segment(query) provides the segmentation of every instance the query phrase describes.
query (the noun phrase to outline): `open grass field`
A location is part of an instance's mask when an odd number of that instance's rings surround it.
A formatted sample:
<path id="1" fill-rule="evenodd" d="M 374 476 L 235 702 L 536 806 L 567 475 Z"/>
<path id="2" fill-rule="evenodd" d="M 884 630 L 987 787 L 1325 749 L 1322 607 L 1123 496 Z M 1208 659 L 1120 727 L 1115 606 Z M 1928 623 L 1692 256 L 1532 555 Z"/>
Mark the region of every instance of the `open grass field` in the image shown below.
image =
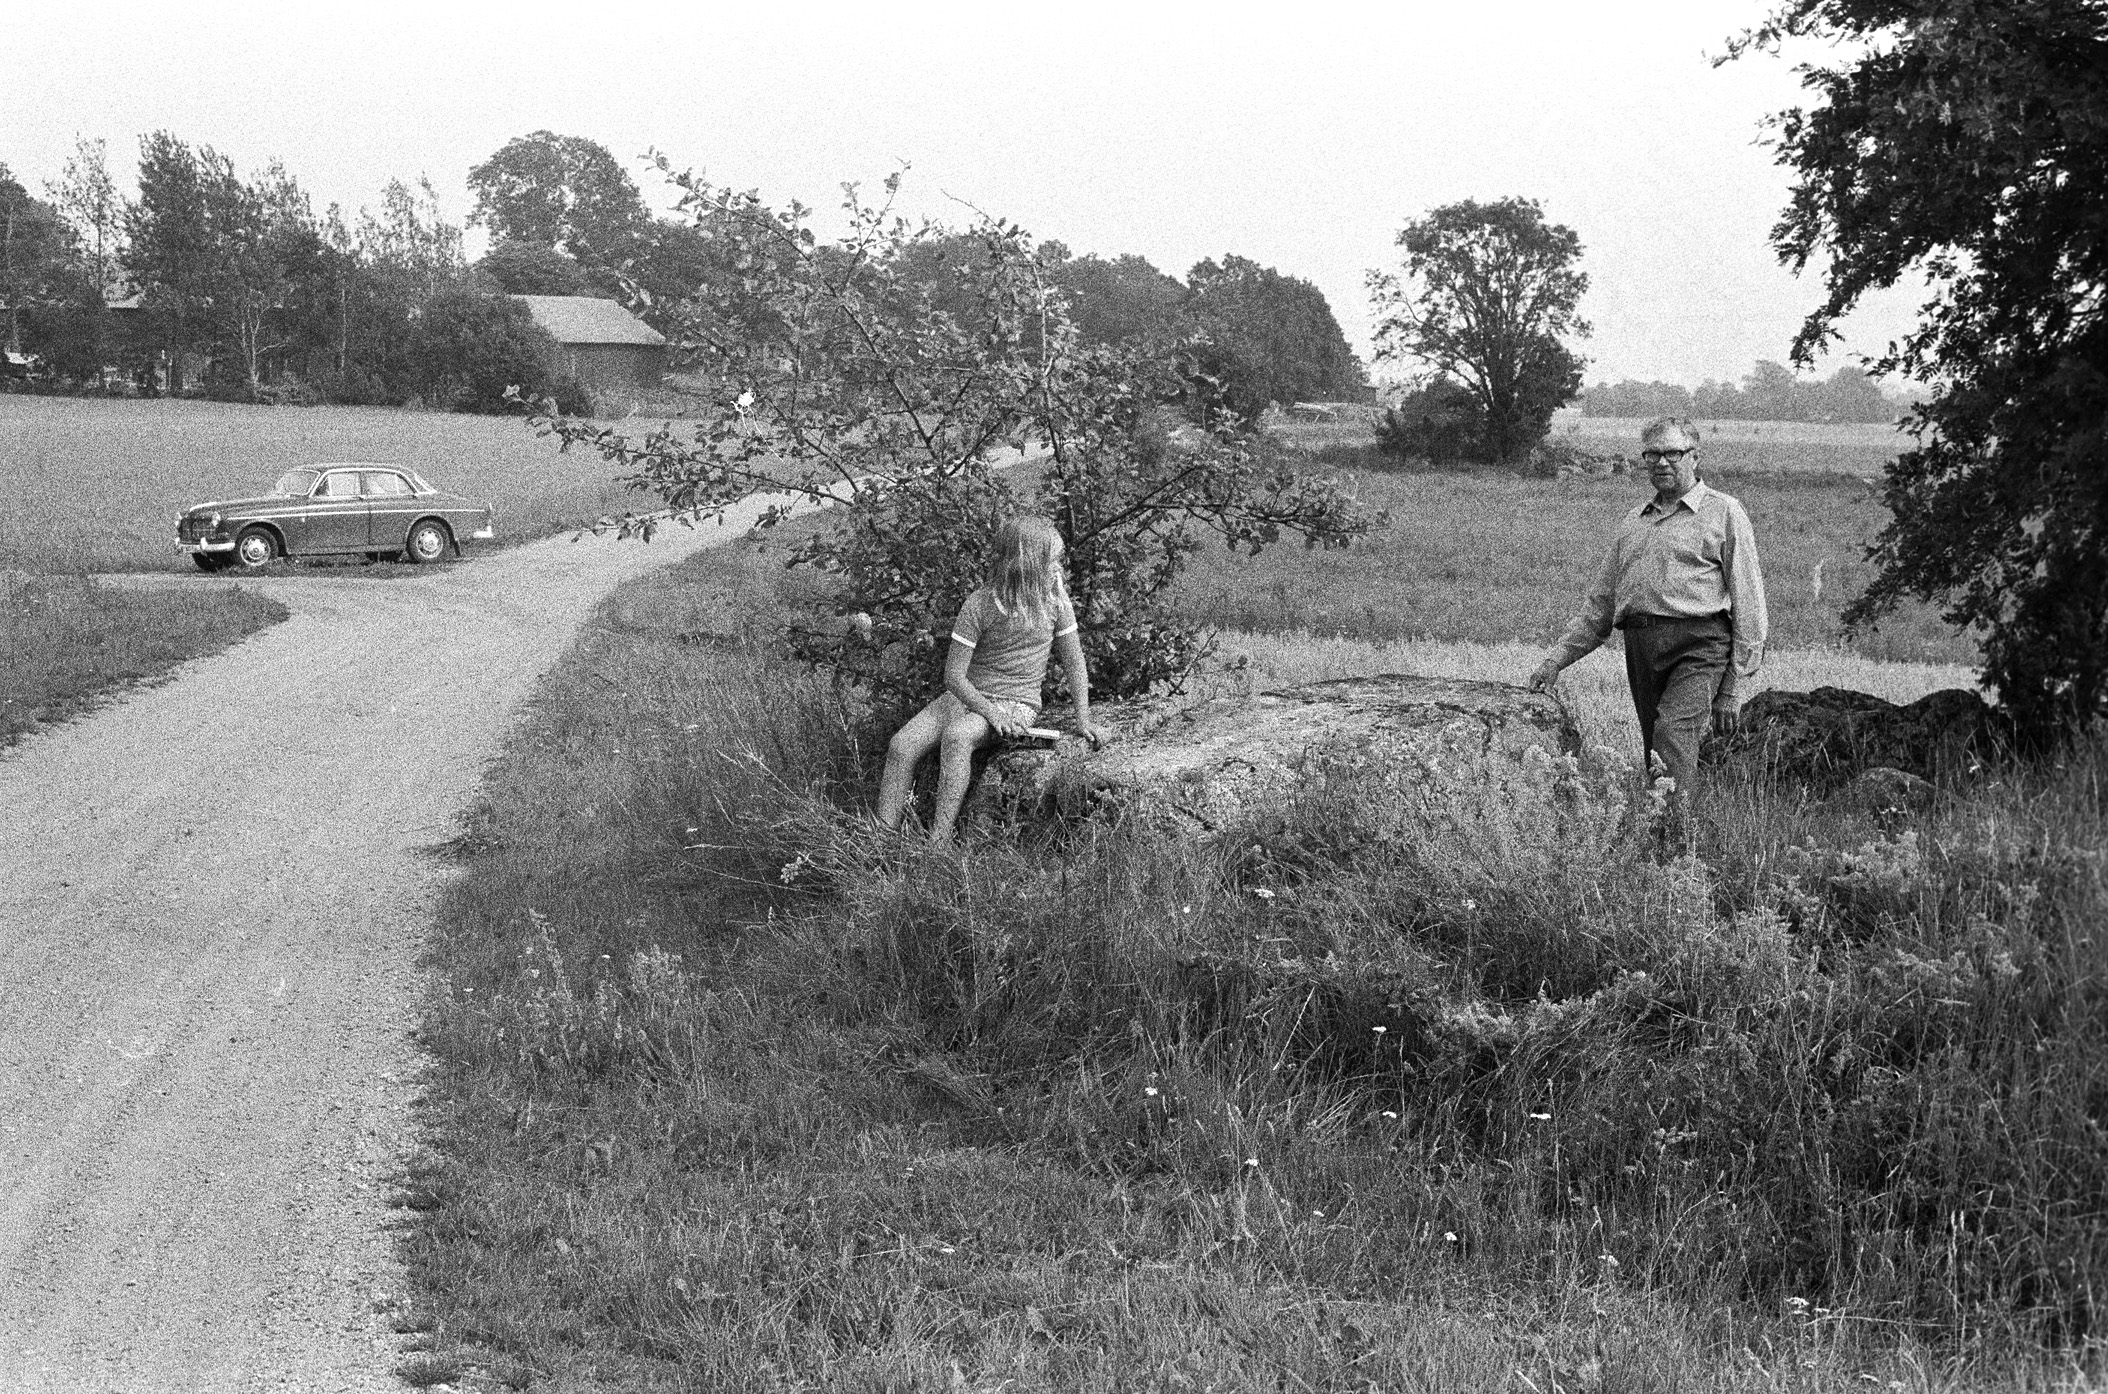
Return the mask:
<path id="1" fill-rule="evenodd" d="M 1424 473 L 1346 472 L 1345 476 L 1368 509 L 1387 511 L 1390 524 L 1346 551 L 1310 552 L 1290 543 L 1250 560 L 1209 548 L 1198 555 L 1180 585 L 1176 601 L 1181 612 L 1226 629 L 1336 636 L 1379 642 L 1412 639 L 1481 643 L 1503 638 L 1545 644 L 1562 632 L 1601 562 L 1609 531 L 1649 491 L 1631 476 L 1540 481 L 1497 471 Z M 1863 550 L 1889 516 L 1881 500 L 1851 475 L 1828 473 L 1720 473 L 1711 481 L 1742 500 L 1751 517 L 1763 563 L 1774 646 L 1785 650 L 1844 646 L 1865 658 L 1953 664 L 1974 662 L 1975 646 L 1923 606 L 1907 607 L 1874 631 L 1844 640 L 1837 619 L 1844 605 L 1863 591 L 1873 572 Z"/>
<path id="2" fill-rule="evenodd" d="M 1835 473 L 1877 479 L 1886 462 L 1909 444 L 1909 439 L 1887 424 L 1703 420 L 1698 423 L 1709 468 L 1725 476 L 1754 472 Z M 1374 444 L 1373 420 L 1378 409 L 1342 406 L 1331 419 L 1284 419 L 1271 429 L 1282 439 L 1308 452 L 1328 452 L 1337 463 L 1359 462 L 1362 450 Z M 1551 426 L 1552 441 L 1568 440 L 1592 452 L 1636 457 L 1643 418 L 1587 416 L 1572 408 L 1556 413 Z"/>
<path id="3" fill-rule="evenodd" d="M 0 570 L 52 572 L 167 570 L 190 566 L 172 548 L 174 519 L 190 503 L 255 494 L 292 465 L 341 460 L 393 461 L 416 469 L 442 488 L 496 504 L 500 539 L 521 540 L 589 522 L 605 514 L 649 505 L 614 485 L 608 464 L 590 453 L 562 454 L 515 419 L 344 407 L 277 408 L 183 400 L 77 399 L 0 394 Z"/>
<path id="4" fill-rule="evenodd" d="M 453 852 L 463 865 L 436 929 L 425 1034 L 441 1061 L 428 1105 L 437 1145 L 411 1176 L 414 1380 L 553 1390 L 1126 1391 L 2071 1391 L 2099 1388 L 2108 1346 L 2060 1322 L 2107 1264 L 2097 1148 L 2082 1118 L 2108 1067 L 2098 1001 L 2104 751 L 1953 796 L 1906 827 L 1741 787 L 1722 790 L 1697 863 L 1644 856 L 1645 817 L 1610 766 L 1580 769 L 1565 814 L 1520 820 L 1462 797 L 1375 833 L 1358 789 L 1288 811 L 1281 861 L 1212 857 L 1137 836 L 1092 838 L 1062 856 L 989 841 L 937 856 L 877 838 L 861 821 L 877 742 L 839 691 L 771 654 L 765 638 L 788 595 L 777 549 L 738 544 L 624 588 L 548 680 Z M 1516 681 L 1537 655 L 1500 591 L 1459 617 L 1476 641 L 1227 633 L 1217 683 L 1265 686 L 1391 669 Z M 1774 655 L 1773 681 L 1852 685 L 1902 701 L 1969 675 L 1818 647 Z M 1631 744 L 1613 657 L 1597 653 L 1562 679 L 1587 740 Z M 1418 1066 L 1386 1065 L 1370 1022 L 1433 1032 Z"/>

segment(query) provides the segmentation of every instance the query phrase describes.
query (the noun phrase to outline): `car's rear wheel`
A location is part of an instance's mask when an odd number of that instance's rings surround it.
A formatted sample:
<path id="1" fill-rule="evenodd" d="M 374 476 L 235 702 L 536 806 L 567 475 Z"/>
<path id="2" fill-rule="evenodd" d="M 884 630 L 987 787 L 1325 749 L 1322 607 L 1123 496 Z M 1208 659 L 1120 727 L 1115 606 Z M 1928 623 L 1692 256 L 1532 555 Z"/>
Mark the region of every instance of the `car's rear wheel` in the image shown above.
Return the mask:
<path id="1" fill-rule="evenodd" d="M 233 564 L 248 572 L 260 571 L 280 554 L 276 537 L 267 528 L 251 526 L 239 535 L 233 555 Z"/>
<path id="2" fill-rule="evenodd" d="M 445 523 L 435 519 L 424 519 L 415 524 L 407 536 L 404 558 L 414 564 L 432 564 L 444 558 L 453 541 Z"/>
<path id="3" fill-rule="evenodd" d="M 226 555 L 206 553 L 192 553 L 192 559 L 198 570 L 208 573 L 216 573 L 224 570 L 232 563 L 232 559 Z"/>

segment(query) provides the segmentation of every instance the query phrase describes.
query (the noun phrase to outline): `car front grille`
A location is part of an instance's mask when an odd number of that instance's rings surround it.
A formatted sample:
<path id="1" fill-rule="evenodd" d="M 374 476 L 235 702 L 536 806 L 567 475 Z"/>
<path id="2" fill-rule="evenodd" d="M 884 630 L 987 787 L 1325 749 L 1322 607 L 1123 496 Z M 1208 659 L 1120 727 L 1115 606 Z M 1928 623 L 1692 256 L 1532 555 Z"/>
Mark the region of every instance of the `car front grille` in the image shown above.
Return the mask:
<path id="1" fill-rule="evenodd" d="M 187 516 L 178 521 L 177 540 L 181 542 L 197 542 L 205 540 L 209 532 L 206 518 Z"/>

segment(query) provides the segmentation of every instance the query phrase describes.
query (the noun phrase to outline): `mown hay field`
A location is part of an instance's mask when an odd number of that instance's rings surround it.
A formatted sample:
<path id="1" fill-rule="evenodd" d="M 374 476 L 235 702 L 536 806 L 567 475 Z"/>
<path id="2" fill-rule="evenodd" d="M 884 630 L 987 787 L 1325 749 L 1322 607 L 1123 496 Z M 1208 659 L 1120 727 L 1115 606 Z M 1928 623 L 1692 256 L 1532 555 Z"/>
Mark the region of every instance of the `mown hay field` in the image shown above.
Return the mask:
<path id="1" fill-rule="evenodd" d="M 1411 640 L 1548 643 L 1560 634 L 1601 563 L 1607 537 L 1621 515 L 1648 496 L 1647 485 L 1631 475 L 1542 481 L 1502 471 L 1402 473 L 1349 469 L 1341 473 L 1368 508 L 1388 513 L 1388 523 L 1345 551 L 1313 552 L 1288 542 L 1252 560 L 1204 547 L 1181 582 L 1175 602 L 1182 613 L 1228 630 L 1311 634 L 1376 642 Z M 1751 517 L 1765 574 L 1774 648 L 1845 648 L 1862 657 L 1920 663 L 1973 664 L 1975 643 L 1943 623 L 1931 606 L 1909 605 L 1874 631 L 1846 636 L 1840 613 L 1873 579 L 1865 549 L 1890 516 L 1878 495 L 1850 473 L 1718 471 L 1712 481 L 1741 500 Z"/>
<path id="2" fill-rule="evenodd" d="M 1714 468 L 1728 472 L 1765 471 L 1830 472 L 1877 478 L 1886 464 L 1911 443 L 1909 438 L 1887 423 L 1822 423 L 1722 420 L 1699 420 L 1705 457 Z M 1587 449 L 1635 455 L 1645 418 L 1591 416 L 1562 412 L 1553 423 L 1554 438 L 1569 437 Z"/>
<path id="3" fill-rule="evenodd" d="M 515 419 L 410 412 L 381 408 L 276 408 L 184 400 L 109 400 L 0 395 L 0 569 L 49 572 L 166 570 L 188 565 L 172 550 L 174 519 L 189 504 L 258 493 L 288 467 L 325 461 L 358 460 L 399 463 L 417 469 L 440 487 L 496 505 L 500 540 L 518 541 L 650 504 L 614 483 L 611 466 L 593 454 L 562 454 Z"/>
<path id="4" fill-rule="evenodd" d="M 1725 475 L 1755 472 L 1832 473 L 1874 479 L 1911 439 L 1885 423 L 1818 423 L 1708 419 L 1698 421 L 1708 468 Z M 1379 409 L 1342 403 L 1326 418 L 1298 417 L 1275 422 L 1270 429 L 1285 442 L 1310 453 L 1328 453 L 1340 463 L 1374 445 L 1374 423 Z M 1645 418 L 1586 416 L 1573 409 L 1556 413 L 1550 430 L 1553 443 L 1568 443 L 1594 453 L 1636 457 Z"/>

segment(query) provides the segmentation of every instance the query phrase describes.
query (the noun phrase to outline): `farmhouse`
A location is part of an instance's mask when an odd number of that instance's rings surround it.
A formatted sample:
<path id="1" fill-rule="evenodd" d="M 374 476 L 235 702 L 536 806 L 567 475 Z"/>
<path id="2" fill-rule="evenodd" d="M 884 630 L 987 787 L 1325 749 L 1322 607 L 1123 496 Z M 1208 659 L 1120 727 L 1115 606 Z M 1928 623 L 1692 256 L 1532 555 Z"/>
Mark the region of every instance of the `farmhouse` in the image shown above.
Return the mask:
<path id="1" fill-rule="evenodd" d="M 519 295 L 511 297 L 525 305 L 536 322 L 557 341 L 557 370 L 578 380 L 596 399 L 618 397 L 655 387 L 665 369 L 666 339 L 615 301 L 590 297 Z"/>

